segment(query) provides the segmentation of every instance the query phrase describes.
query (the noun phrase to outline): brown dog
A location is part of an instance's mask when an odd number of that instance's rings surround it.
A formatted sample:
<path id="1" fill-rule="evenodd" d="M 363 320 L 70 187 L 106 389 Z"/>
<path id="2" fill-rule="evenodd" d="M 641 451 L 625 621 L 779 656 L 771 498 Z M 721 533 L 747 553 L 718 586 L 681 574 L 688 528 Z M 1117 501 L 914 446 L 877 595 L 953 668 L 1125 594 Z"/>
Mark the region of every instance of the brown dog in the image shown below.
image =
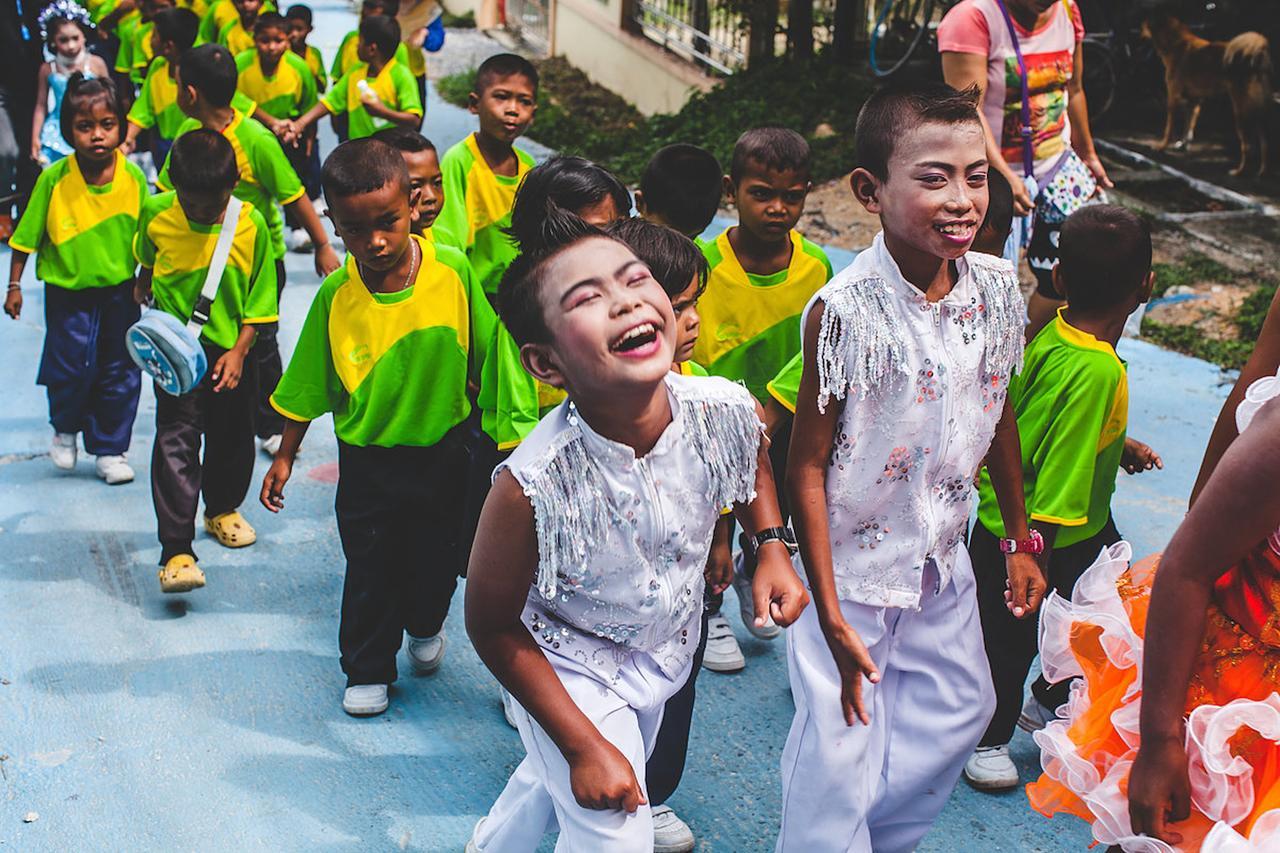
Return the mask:
<path id="1" fill-rule="evenodd" d="M 1246 32 L 1227 42 L 1211 42 L 1197 36 L 1181 21 L 1167 14 L 1147 18 L 1142 33 L 1151 39 L 1164 64 L 1167 93 L 1167 119 L 1163 137 L 1158 147 L 1163 151 L 1172 141 L 1175 126 L 1189 106 L 1191 111 L 1184 135 L 1177 148 L 1191 144 L 1203 101 L 1225 93 L 1230 97 L 1240 149 L 1240 163 L 1230 174 L 1242 175 L 1255 155 L 1259 174 L 1267 169 L 1267 119 L 1272 100 L 1271 63 L 1268 40 L 1257 32 Z"/>

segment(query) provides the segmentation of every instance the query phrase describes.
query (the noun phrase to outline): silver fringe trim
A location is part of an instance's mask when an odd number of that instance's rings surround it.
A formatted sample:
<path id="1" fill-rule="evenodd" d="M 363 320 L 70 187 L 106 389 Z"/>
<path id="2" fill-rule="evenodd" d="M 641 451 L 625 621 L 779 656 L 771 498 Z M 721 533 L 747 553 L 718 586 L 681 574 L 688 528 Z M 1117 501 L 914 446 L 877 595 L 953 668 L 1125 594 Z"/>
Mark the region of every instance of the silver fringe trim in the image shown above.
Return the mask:
<path id="1" fill-rule="evenodd" d="M 966 256 L 981 302 L 985 307 L 984 352 L 987 371 L 1008 376 L 1021 370 L 1025 344 L 1026 308 L 1022 298 L 1016 273 L 1010 263 L 1001 258 L 970 251 Z"/>
<path id="2" fill-rule="evenodd" d="M 824 413 L 830 398 L 843 399 L 850 388 L 857 388 L 862 398 L 898 373 L 907 374 L 905 349 L 902 342 L 901 325 L 894 310 L 888 285 L 878 275 L 864 278 L 852 278 L 829 286 L 822 295 L 825 306 L 817 343 L 817 363 L 819 372 L 818 411 Z"/>
<path id="3" fill-rule="evenodd" d="M 750 503 L 757 496 L 754 488 L 759 451 L 764 428 L 756 413 L 753 400 L 745 389 L 738 385 L 739 394 L 680 398 L 685 435 L 707 467 L 707 485 L 706 496 L 709 506 L 721 508 L 737 503 Z"/>

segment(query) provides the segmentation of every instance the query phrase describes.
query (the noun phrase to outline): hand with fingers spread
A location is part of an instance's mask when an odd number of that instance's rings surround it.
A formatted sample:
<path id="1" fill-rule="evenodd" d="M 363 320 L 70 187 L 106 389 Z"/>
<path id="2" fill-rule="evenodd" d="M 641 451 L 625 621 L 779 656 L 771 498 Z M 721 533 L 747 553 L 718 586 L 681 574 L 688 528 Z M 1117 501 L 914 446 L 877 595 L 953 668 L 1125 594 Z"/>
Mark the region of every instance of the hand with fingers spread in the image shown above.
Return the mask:
<path id="1" fill-rule="evenodd" d="M 763 627 L 771 617 L 776 624 L 782 627 L 791 625 L 809 603 L 808 593 L 795 571 L 788 550 L 782 542 L 773 539 L 761 546 L 757 554 L 757 564 L 752 581 L 756 627 Z"/>
<path id="2" fill-rule="evenodd" d="M 1143 739 L 1130 773 L 1128 790 L 1130 818 L 1133 831 L 1176 845 L 1182 841 L 1180 834 L 1167 828 L 1167 824 L 1186 820 L 1191 814 L 1191 795 L 1186 751 L 1182 740 L 1172 738 L 1163 740 Z"/>
<path id="3" fill-rule="evenodd" d="M 841 700 L 842 714 L 848 726 L 853 726 L 856 720 L 865 725 L 870 725 L 869 703 L 865 699 L 863 678 L 875 685 L 880 681 L 881 675 L 860 637 L 852 627 L 843 621 L 837 625 L 823 626 L 823 632 L 841 678 Z"/>
<path id="4" fill-rule="evenodd" d="M 630 762 L 614 745 L 601 737 L 593 746 L 581 755 L 566 755 L 570 768 L 571 789 L 578 804 L 587 809 L 601 810 L 620 809 L 632 814 L 647 801 Z"/>

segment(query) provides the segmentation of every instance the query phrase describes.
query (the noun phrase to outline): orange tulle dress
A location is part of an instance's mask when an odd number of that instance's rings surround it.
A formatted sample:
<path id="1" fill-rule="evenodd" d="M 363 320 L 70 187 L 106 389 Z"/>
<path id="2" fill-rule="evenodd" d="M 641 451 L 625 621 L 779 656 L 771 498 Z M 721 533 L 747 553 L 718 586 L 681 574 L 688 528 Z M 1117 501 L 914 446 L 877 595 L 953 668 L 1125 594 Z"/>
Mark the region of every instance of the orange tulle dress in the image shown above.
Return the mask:
<path id="1" fill-rule="evenodd" d="M 1123 541 L 1106 549 L 1078 581 L 1070 600 L 1053 595 L 1045 602 L 1040 623 L 1041 663 L 1050 682 L 1076 677 L 1067 706 L 1034 738 L 1041 749 L 1043 775 L 1026 789 L 1032 807 L 1049 817 L 1064 812 L 1090 822 L 1095 840 L 1134 853 L 1197 851 L 1204 853 L 1259 853 L 1280 851 L 1280 534 L 1278 530 L 1217 580 L 1186 701 L 1188 758 L 1193 804 L 1191 817 L 1171 827 L 1183 837 L 1178 847 L 1131 832 L 1126 789 L 1139 742 L 1143 644 L 1152 583 L 1158 570 L 1158 556 L 1131 565 L 1131 547 Z M 1241 433 L 1263 402 L 1280 395 L 1280 376 L 1262 379 L 1251 386 L 1235 415 Z"/>

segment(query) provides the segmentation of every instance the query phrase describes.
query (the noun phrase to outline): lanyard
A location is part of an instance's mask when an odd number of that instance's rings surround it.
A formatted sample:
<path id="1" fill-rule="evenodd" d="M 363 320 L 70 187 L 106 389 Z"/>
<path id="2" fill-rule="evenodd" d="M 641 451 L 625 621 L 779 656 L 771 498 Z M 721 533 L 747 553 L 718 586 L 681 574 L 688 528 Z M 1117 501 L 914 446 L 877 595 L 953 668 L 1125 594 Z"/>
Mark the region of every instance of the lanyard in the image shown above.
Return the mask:
<path id="1" fill-rule="evenodd" d="M 1011 38 L 1018 66 L 1021 92 L 1020 121 L 1020 133 L 1022 142 L 1024 175 L 1031 176 L 1034 172 L 1034 159 L 1032 139 L 1031 114 L 1029 99 L 1028 77 L 1025 60 L 1021 51 L 1020 44 L 1015 25 L 1004 1 L 1005 0 L 995 0 L 1002 13 Z"/>

